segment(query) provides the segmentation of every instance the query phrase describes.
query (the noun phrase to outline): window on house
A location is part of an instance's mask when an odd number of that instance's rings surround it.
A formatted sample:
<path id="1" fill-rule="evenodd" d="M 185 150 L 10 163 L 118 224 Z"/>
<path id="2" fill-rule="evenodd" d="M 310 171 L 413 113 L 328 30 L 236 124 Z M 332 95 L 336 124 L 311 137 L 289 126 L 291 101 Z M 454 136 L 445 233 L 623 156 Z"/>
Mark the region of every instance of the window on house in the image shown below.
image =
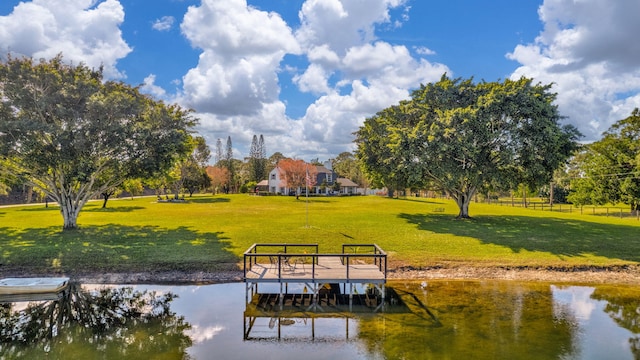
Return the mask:
<path id="1" fill-rule="evenodd" d="M 332 183 L 332 174 L 327 174 L 327 183 Z"/>
<path id="2" fill-rule="evenodd" d="M 272 175 L 271 173 L 271 178 L 272 180 L 276 180 L 276 175 L 274 172 Z"/>

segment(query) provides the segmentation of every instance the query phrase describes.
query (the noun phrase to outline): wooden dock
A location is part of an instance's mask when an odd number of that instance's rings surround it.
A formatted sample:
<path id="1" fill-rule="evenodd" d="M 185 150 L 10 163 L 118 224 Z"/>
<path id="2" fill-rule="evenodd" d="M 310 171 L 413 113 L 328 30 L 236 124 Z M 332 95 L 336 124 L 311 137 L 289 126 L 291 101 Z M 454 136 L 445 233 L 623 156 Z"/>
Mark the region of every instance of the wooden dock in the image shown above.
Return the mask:
<path id="1" fill-rule="evenodd" d="M 328 283 L 368 283 L 381 284 L 386 283 L 386 253 L 375 244 L 343 244 L 341 253 L 318 253 L 318 244 L 255 244 L 244 253 L 244 276 L 245 282 L 273 282 Z"/>
<path id="2" fill-rule="evenodd" d="M 344 317 L 348 325 L 349 318 L 347 313 L 384 311 L 385 303 L 387 264 L 387 254 L 375 244 L 343 244 L 341 253 L 320 253 L 318 244 L 254 244 L 244 254 L 244 280 L 246 284 L 246 308 L 244 318 L 244 340 L 253 339 L 252 332 L 261 319 L 269 322 L 268 328 L 277 327 L 277 339 L 281 337 L 281 324 L 289 325 L 300 319 L 305 322 L 310 319 L 313 335 L 316 315 L 311 316 L 308 312 L 331 317 Z M 261 292 L 263 283 L 272 285 L 263 286 L 272 289 L 270 293 Z M 273 292 L 274 288 L 273 284 L 279 284 L 279 292 Z"/>
<path id="3" fill-rule="evenodd" d="M 347 283 L 351 282 L 360 283 L 384 283 L 386 279 L 384 272 L 376 264 L 356 263 L 347 265 L 343 263 L 341 256 L 327 256 L 308 257 L 306 260 L 302 257 L 280 256 L 280 259 L 269 263 L 256 263 L 252 265 L 250 270 L 245 273 L 245 280 L 252 282 L 296 282 Z M 276 255 L 275 259 L 279 259 Z"/>
<path id="4" fill-rule="evenodd" d="M 328 286 L 343 287 L 338 295 L 347 297 L 352 306 L 353 292 L 357 285 L 365 285 L 374 287 L 380 299 L 379 304 L 384 304 L 387 264 L 387 254 L 375 244 L 343 244 L 341 253 L 320 253 L 318 244 L 254 244 L 244 254 L 244 280 L 247 285 L 247 304 L 259 294 L 258 284 L 271 283 L 280 283 L 280 290 L 278 294 L 281 308 L 291 283 L 304 284 L 312 299 L 311 308 L 317 308 L 320 290 L 324 287 Z"/>

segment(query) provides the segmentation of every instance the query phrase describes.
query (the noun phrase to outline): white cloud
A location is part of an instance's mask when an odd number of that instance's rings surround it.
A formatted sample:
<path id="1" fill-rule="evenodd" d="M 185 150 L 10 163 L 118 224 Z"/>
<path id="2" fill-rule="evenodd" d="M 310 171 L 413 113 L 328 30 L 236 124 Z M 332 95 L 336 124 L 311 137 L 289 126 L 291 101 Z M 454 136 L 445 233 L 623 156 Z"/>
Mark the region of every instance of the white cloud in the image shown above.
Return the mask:
<path id="1" fill-rule="evenodd" d="M 318 94 L 326 93 L 330 91 L 328 84 L 328 80 L 330 73 L 327 73 L 323 67 L 317 64 L 311 64 L 302 75 L 298 75 L 294 76 L 293 80 L 298 86 L 301 91 L 306 92 L 310 92 Z"/>
<path id="2" fill-rule="evenodd" d="M 201 6 L 190 7 L 181 26 L 184 34 L 195 47 L 202 49 L 197 67 L 190 70 L 183 78 L 184 88 L 180 100 L 187 106 L 195 108 L 201 120 L 199 130 L 211 145 L 218 139 L 231 136 L 234 144 L 249 144 L 254 134 L 264 134 L 268 151 L 279 151 L 288 156 L 307 158 L 328 158 L 344 151 L 353 150 L 353 134 L 367 117 L 409 96 L 409 90 L 422 83 L 439 79 L 443 73 L 449 71 L 446 66 L 411 57 L 406 47 L 393 45 L 376 39 L 375 31 L 378 25 L 393 23 L 388 11 L 404 4 L 404 0 L 361 0 L 357 1 L 327 0 L 306 0 L 300 11 L 301 26 L 294 33 L 278 14 L 265 12 L 248 6 L 244 0 L 235 0 L 223 3 L 211 0 L 204 0 Z M 299 119 L 289 119 L 285 113 L 285 104 L 279 100 L 280 84 L 277 76 L 285 54 L 304 55 L 308 63 L 298 64 L 296 68 L 285 66 L 285 71 L 293 71 L 292 81 L 299 91 L 320 96 L 308 106 L 304 116 Z M 233 153 L 239 158 L 247 154 L 242 154 Z"/>
<path id="3" fill-rule="evenodd" d="M 108 0 L 97 2 L 93 0 L 34 0 L 30 2 L 20 2 L 9 15 L 0 16 L 0 37 L 1 51 L 36 58 L 51 58 L 62 52 L 64 60 L 76 63 L 82 62 L 92 67 L 104 66 L 105 76 L 109 78 L 121 78 L 125 76 L 115 68 L 117 61 L 132 51 L 123 38 L 119 27 L 124 20 L 124 11 L 122 5 L 116 0 Z"/>
<path id="4" fill-rule="evenodd" d="M 158 19 L 153 22 L 152 27 L 154 30 L 163 31 L 167 31 L 171 29 L 176 19 L 172 16 L 163 16 L 162 18 Z"/>
<path id="5" fill-rule="evenodd" d="M 561 114 L 568 117 L 568 122 L 577 126 L 585 136 L 584 141 L 598 140 L 603 132 L 616 121 L 628 117 L 634 107 L 640 107 L 640 44 L 636 38 L 640 28 L 637 16 L 640 12 L 640 2 L 597 0 L 584 1 L 562 0 L 546 0 L 539 9 L 539 16 L 544 25 L 544 29 L 532 44 L 518 45 L 508 57 L 519 62 L 522 66 L 515 71 L 511 78 L 527 76 L 543 83 L 555 83 L 554 91 L 558 93 L 557 101 Z"/>
<path id="6" fill-rule="evenodd" d="M 320 45 L 327 44 L 331 50 L 341 55 L 350 47 L 359 45 L 375 40 L 375 25 L 390 22 L 389 9 L 403 4 L 405 0 L 361 0 L 355 1 L 333 0 L 308 0 L 303 4 L 299 15 L 302 26 L 296 32 L 296 36 L 305 48 L 311 48 Z"/>
<path id="7" fill-rule="evenodd" d="M 212 0 L 203 0 L 201 5 L 189 7 L 181 27 L 182 31 L 194 47 L 202 49 L 197 67 L 190 69 L 183 79 L 184 86 L 181 101 L 201 112 L 208 112 L 221 116 L 246 116 L 259 113 L 266 104 L 278 102 L 279 88 L 277 76 L 279 65 L 285 54 L 298 52 L 298 45 L 293 36 L 291 30 L 278 14 L 265 12 L 247 6 L 245 0 L 218 1 Z"/>
<path id="8" fill-rule="evenodd" d="M 167 93 L 162 87 L 155 85 L 156 74 L 150 74 L 145 78 L 141 87 L 141 91 L 152 95 L 157 98 L 164 99 L 167 97 Z"/>
<path id="9" fill-rule="evenodd" d="M 346 1 L 334 0 L 330 1 L 308 0 L 303 5 L 300 15 L 302 25 L 295 33 L 311 65 L 301 74 L 293 79 L 302 91 L 311 91 L 315 93 L 324 94 L 308 107 L 306 113 L 297 123 L 298 137 L 303 140 L 298 145 L 298 154 L 319 155 L 329 157 L 343 151 L 353 150 L 353 134 L 366 118 L 387 107 L 409 97 L 409 91 L 423 83 L 437 80 L 446 72 L 450 72 L 447 66 L 413 58 L 405 46 L 392 44 L 376 39 L 376 26 L 392 23 L 389 13 L 389 9 L 403 5 L 405 1 Z M 406 11 L 401 18 L 408 19 Z"/>
<path id="10" fill-rule="evenodd" d="M 415 47 L 415 51 L 420 55 L 426 56 L 431 55 L 435 55 L 436 53 L 436 52 L 426 47 Z"/>

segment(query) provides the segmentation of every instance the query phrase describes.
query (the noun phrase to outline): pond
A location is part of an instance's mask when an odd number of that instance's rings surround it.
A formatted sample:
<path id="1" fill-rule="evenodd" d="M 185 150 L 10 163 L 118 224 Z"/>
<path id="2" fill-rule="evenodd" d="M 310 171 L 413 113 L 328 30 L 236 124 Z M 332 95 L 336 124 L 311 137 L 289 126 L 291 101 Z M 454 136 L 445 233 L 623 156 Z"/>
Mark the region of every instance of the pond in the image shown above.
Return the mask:
<path id="1" fill-rule="evenodd" d="M 485 359 L 640 359 L 640 288 L 628 286 L 590 286 L 502 281 L 439 281 L 393 281 L 386 285 L 391 294 L 384 308 L 363 305 L 351 312 L 336 311 L 329 304 L 310 312 L 303 306 L 296 311 L 261 308 L 245 301 L 257 298 L 247 294 L 244 282 L 198 286 L 169 286 L 151 285 L 121 286 L 73 285 L 57 299 L 35 302 L 13 302 L 0 305 L 0 359 L 155 359 L 403 359 L 462 358 Z"/>

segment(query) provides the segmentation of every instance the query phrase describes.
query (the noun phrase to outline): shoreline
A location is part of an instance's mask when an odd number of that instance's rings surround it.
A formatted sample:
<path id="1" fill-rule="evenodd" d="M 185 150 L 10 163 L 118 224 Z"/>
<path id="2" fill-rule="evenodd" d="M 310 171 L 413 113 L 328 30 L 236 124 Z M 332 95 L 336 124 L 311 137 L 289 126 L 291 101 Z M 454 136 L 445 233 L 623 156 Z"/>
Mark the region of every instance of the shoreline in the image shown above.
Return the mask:
<path id="1" fill-rule="evenodd" d="M 519 281 L 530 282 L 534 281 L 600 285 L 604 284 L 627 285 L 640 285 L 640 267 L 634 266 L 614 269 L 582 269 L 569 271 L 561 269 L 531 269 L 488 267 L 463 267 L 441 268 L 409 269 L 394 268 L 388 270 L 387 280 L 474 280 Z M 56 273 L 47 273 L 23 271 L 8 271 L 3 268 L 0 272 L 0 277 L 18 277 L 14 274 L 19 273 L 19 277 L 68 276 L 74 281 L 90 284 L 164 284 L 187 285 L 202 285 L 243 281 L 243 272 L 239 270 L 217 271 L 213 272 L 191 271 L 118 272 L 112 272 L 102 273 L 98 272 Z"/>

